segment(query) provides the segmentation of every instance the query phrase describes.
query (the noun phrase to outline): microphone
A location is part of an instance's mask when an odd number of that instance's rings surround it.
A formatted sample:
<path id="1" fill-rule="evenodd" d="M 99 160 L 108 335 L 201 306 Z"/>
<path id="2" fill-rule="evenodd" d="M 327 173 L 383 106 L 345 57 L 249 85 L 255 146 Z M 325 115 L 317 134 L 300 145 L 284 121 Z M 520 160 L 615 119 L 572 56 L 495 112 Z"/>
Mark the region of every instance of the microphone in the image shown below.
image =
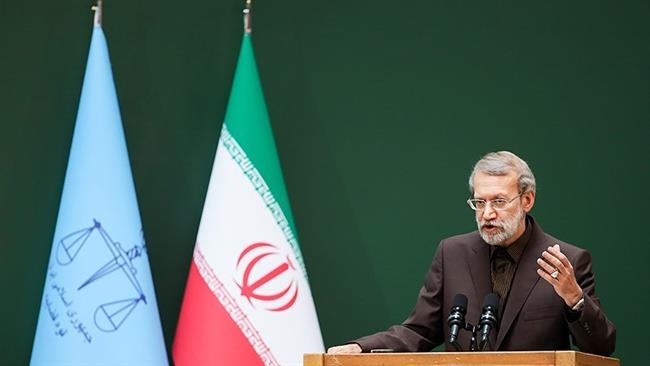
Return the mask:
<path id="1" fill-rule="evenodd" d="M 490 293 L 484 297 L 482 312 L 478 326 L 480 330 L 479 350 L 483 351 L 489 340 L 489 334 L 491 330 L 497 327 L 498 321 L 498 314 L 499 296 L 493 293 Z"/>
<path id="2" fill-rule="evenodd" d="M 468 301 L 466 296 L 462 294 L 456 294 L 453 299 L 453 303 L 448 319 L 449 327 L 450 325 L 449 343 L 452 344 L 460 351 L 460 347 L 457 342 L 458 334 L 460 330 L 465 328 L 466 323 L 465 321 L 465 317 L 467 306 Z"/>

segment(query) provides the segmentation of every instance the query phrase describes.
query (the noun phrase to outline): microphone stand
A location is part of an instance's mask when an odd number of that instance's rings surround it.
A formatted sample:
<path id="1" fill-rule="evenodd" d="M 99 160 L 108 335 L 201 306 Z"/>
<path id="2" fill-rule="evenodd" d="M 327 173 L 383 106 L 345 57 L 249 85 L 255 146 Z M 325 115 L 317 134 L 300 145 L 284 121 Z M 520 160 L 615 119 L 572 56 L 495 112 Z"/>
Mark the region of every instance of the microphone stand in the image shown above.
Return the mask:
<path id="1" fill-rule="evenodd" d="M 469 347 L 469 351 L 474 352 L 479 351 L 478 347 L 477 338 L 477 334 L 479 331 L 479 327 L 475 326 L 468 322 L 466 322 L 462 329 L 471 332 L 471 337 Z M 463 352 L 461 347 L 457 340 L 451 343 L 458 352 Z"/>
<path id="2" fill-rule="evenodd" d="M 479 331 L 479 327 L 477 326 L 472 326 L 469 324 L 467 324 L 471 326 L 471 328 L 466 330 L 470 330 L 472 335 L 471 336 L 469 348 L 471 352 L 475 352 L 478 351 L 477 340 L 477 332 Z"/>

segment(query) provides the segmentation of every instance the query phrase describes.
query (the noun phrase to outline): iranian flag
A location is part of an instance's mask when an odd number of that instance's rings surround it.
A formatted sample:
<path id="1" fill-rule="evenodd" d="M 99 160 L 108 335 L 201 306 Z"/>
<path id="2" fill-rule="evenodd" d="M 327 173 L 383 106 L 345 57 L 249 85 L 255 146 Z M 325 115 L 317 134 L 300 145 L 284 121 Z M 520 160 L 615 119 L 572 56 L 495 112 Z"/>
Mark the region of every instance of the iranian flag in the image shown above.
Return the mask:
<path id="1" fill-rule="evenodd" d="M 318 321 L 300 248 L 255 62 L 250 33 L 245 33 L 243 40 L 224 123 L 222 128 L 199 229 L 173 347 L 173 359 L 177 366 L 214 365 L 302 365 L 302 353 L 322 353 L 324 349 Z"/>

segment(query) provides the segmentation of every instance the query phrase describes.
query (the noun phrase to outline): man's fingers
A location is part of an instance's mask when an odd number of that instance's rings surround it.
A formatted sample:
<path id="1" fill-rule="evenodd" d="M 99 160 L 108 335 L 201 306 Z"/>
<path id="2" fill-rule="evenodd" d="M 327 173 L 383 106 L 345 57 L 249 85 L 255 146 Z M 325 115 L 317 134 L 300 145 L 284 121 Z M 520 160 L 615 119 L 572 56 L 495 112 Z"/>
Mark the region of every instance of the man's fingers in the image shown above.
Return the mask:
<path id="1" fill-rule="evenodd" d="M 361 347 L 357 344 L 348 344 L 346 345 L 345 345 L 330 347 L 327 351 L 328 354 L 342 354 L 357 353 L 361 353 L 362 351 Z"/>
<path id="2" fill-rule="evenodd" d="M 572 266 L 570 262 L 566 256 L 562 253 L 558 244 L 555 245 L 549 248 L 549 252 L 558 258 L 566 268 L 572 268 Z"/>
<path id="3" fill-rule="evenodd" d="M 336 346 L 328 348 L 327 353 L 330 354 L 335 354 L 340 353 L 341 349 L 341 347 L 339 346 Z"/>
<path id="4" fill-rule="evenodd" d="M 539 258 L 537 259 L 537 263 L 546 273 L 550 274 L 552 273 L 557 269 L 551 265 L 547 262 L 541 258 Z"/>
<path id="5" fill-rule="evenodd" d="M 554 287 L 557 283 L 557 281 L 551 277 L 548 273 L 541 269 L 537 269 L 537 274 L 541 277 L 547 282 Z"/>
<path id="6" fill-rule="evenodd" d="M 558 258 L 551 253 L 547 251 L 543 251 L 542 253 L 542 257 L 550 264 L 556 268 L 559 272 L 563 273 L 565 272 L 564 265 Z"/>

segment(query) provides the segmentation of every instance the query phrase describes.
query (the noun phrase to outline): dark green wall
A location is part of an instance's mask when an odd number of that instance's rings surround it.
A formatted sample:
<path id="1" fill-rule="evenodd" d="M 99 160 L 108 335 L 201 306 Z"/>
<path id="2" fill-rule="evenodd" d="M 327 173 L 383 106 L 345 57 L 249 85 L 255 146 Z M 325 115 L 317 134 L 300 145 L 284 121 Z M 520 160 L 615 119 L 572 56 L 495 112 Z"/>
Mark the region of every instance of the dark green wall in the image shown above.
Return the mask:
<path id="1" fill-rule="evenodd" d="M 465 206 L 467 176 L 474 161 L 487 151 L 507 148 L 526 158 L 537 176 L 539 189 L 534 214 L 546 231 L 593 252 L 598 288 L 605 309 L 618 328 L 617 356 L 630 366 L 644 363 L 649 301 L 648 178 L 650 102 L 650 10 L 648 1 L 343 1 L 255 1 L 254 40 L 260 71 L 325 341 L 328 346 L 380 329 L 406 318 L 439 239 L 474 228 L 472 212 Z M 241 37 L 240 1 L 128 1 L 106 0 L 104 19 L 166 340 L 171 345 L 191 254 Z M 28 363 L 91 32 L 90 1 L 0 1 L 0 316 L 0 365 Z"/>

